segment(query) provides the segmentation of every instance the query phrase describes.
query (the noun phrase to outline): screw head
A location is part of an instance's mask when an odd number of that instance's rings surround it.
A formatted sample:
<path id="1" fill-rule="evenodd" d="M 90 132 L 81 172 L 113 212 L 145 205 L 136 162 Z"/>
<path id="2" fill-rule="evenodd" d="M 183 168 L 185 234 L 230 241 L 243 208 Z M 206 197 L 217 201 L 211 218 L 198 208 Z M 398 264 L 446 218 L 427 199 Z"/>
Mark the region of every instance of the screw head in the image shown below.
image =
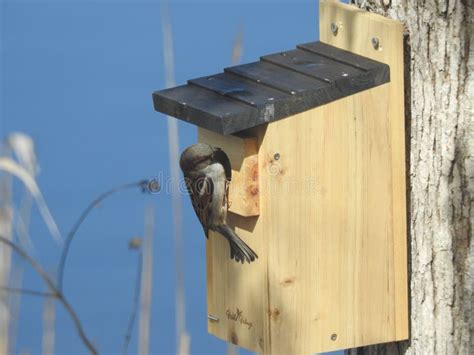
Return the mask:
<path id="1" fill-rule="evenodd" d="M 332 341 L 336 341 L 337 339 L 337 334 L 332 334 L 330 338 Z"/>
<path id="2" fill-rule="evenodd" d="M 338 31 L 338 26 L 337 24 L 333 22 L 333 24 L 332 22 L 330 26 L 331 32 L 334 34 L 332 35 L 337 35 Z"/>
<path id="3" fill-rule="evenodd" d="M 279 153 L 275 153 L 274 156 L 274 160 L 278 161 L 279 159 L 280 161 L 280 154 Z"/>
<path id="4" fill-rule="evenodd" d="M 378 50 L 380 46 L 380 42 L 378 37 L 373 37 L 371 41 L 374 48 L 374 49 Z"/>
<path id="5" fill-rule="evenodd" d="M 219 318 L 210 314 L 208 314 L 208 318 L 210 321 L 217 322 L 219 321 Z"/>

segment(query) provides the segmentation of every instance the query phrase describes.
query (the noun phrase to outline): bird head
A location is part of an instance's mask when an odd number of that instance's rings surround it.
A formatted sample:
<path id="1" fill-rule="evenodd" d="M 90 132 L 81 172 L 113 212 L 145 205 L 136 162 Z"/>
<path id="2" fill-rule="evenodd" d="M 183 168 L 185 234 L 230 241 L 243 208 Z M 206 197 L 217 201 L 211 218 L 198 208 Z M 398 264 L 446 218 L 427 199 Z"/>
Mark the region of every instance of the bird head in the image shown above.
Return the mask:
<path id="1" fill-rule="evenodd" d="M 214 152 L 213 148 L 207 144 L 201 143 L 197 143 L 185 149 L 181 155 L 180 162 L 180 166 L 183 172 L 197 171 L 203 168 L 212 163 L 213 156 Z"/>

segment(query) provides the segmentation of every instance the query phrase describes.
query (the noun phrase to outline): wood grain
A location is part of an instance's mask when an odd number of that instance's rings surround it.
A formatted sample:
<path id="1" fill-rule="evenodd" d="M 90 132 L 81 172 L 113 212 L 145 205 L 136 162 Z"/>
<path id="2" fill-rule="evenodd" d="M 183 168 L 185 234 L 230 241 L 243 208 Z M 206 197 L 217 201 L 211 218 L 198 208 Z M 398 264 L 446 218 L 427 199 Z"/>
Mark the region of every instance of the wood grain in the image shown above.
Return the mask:
<path id="1" fill-rule="evenodd" d="M 322 1 L 320 11 L 320 37 L 323 42 L 390 65 L 390 83 L 362 93 L 360 100 L 354 100 L 358 111 L 377 106 L 375 104 L 382 97 L 388 97 L 385 109 L 375 113 L 388 122 L 387 129 L 390 135 L 387 142 L 391 153 L 391 179 L 392 211 L 393 227 L 391 244 L 394 263 L 389 271 L 393 284 L 394 291 L 392 303 L 395 311 L 395 340 L 408 339 L 408 267 L 406 205 L 406 167 L 404 105 L 403 27 L 401 22 L 362 10 L 356 7 L 330 1 Z M 335 37 L 330 30 L 331 22 L 342 23 L 342 30 Z M 379 38 L 379 48 L 375 50 L 372 43 L 373 38 Z"/>
<path id="2" fill-rule="evenodd" d="M 200 128 L 198 131 L 198 140 L 209 144 L 215 147 L 224 147 L 232 166 L 232 180 L 230 185 L 229 198 L 229 211 L 245 217 L 255 216 L 259 216 L 259 202 L 258 151 L 258 143 L 256 138 L 241 138 L 234 136 L 224 136 L 208 130 Z"/>
<path id="3" fill-rule="evenodd" d="M 243 265 L 230 261 L 228 246 L 222 237 L 212 233 L 207 244 L 208 307 L 210 314 L 220 319 L 216 322 L 209 321 L 209 333 L 252 350 L 268 354 L 310 354 L 405 339 L 408 335 L 407 262 L 404 148 L 402 27 L 399 23 L 334 2 L 321 2 L 321 40 L 389 64 L 391 68 L 391 82 L 308 111 L 253 129 L 258 141 L 260 212 L 259 217 L 244 217 L 229 213 L 229 223 L 236 231 L 260 256 L 256 263 Z M 221 137 L 221 147 L 233 151 L 233 137 Z M 335 38 L 328 29 L 332 21 L 340 23 L 342 29 Z M 372 36 L 378 36 L 383 49 L 375 51 L 370 41 Z M 212 140 L 200 128 L 199 141 Z M 232 316 L 237 309 L 241 311 L 241 318 Z M 249 329 L 244 320 L 251 321 L 253 326 Z"/>
<path id="4" fill-rule="evenodd" d="M 257 138 L 241 138 L 233 136 L 224 136 L 199 127 L 198 132 L 198 140 L 223 149 L 228 154 L 232 167 L 232 177 L 230 196 L 231 204 L 227 218 L 227 222 L 236 232 L 259 256 L 258 260 L 251 264 L 240 264 L 230 259 L 230 252 L 228 242 L 217 233 L 211 231 L 206 245 L 207 261 L 207 290 L 208 314 L 219 321 L 208 320 L 208 331 L 220 338 L 255 351 L 263 351 L 263 317 L 261 310 L 265 308 L 263 294 L 265 288 L 263 284 L 264 278 L 264 264 L 263 231 L 258 229 L 259 199 L 260 193 L 251 196 L 246 200 L 241 197 L 250 185 L 259 189 L 258 183 L 259 178 L 258 174 L 251 174 L 250 178 L 245 178 L 247 170 L 258 170 Z M 241 186 L 239 181 L 250 182 Z"/>

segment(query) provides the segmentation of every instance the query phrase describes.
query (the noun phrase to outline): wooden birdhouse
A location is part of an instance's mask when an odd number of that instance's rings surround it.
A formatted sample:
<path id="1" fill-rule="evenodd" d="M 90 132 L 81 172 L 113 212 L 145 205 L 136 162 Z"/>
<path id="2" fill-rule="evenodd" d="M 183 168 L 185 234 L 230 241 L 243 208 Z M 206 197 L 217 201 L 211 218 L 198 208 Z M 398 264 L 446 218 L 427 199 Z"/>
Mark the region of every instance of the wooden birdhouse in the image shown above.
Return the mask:
<path id="1" fill-rule="evenodd" d="M 207 243 L 207 273 L 208 329 L 212 335 L 254 351 L 270 354 L 307 354 L 408 339 L 406 201 L 404 123 L 403 38 L 401 23 L 333 1 L 320 1 L 320 41 L 299 45 L 293 50 L 262 56 L 259 61 L 224 69 L 222 73 L 191 80 L 185 85 L 153 93 L 155 109 L 198 126 L 198 140 L 222 148 L 229 156 L 233 168 L 228 223 L 260 257 L 253 264 L 240 264 L 229 258 L 229 246 L 223 237 L 211 235 Z"/>

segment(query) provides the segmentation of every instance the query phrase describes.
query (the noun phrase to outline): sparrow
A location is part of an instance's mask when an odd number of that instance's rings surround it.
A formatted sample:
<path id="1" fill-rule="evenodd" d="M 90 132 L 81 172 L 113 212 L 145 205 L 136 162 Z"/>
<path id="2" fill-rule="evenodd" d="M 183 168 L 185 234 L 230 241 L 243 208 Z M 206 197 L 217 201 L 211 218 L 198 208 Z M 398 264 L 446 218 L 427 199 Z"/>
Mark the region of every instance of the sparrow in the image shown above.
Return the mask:
<path id="1" fill-rule="evenodd" d="M 207 239 L 209 236 L 209 230 L 215 231 L 227 239 L 230 247 L 230 257 L 238 262 L 253 262 L 258 256 L 226 223 L 226 219 L 228 207 L 228 198 L 229 184 L 231 180 L 231 167 L 229 159 L 226 153 L 221 149 L 202 143 L 197 143 L 185 149 L 182 154 L 180 160 L 180 165 L 191 200 L 195 212 L 204 230 Z"/>

